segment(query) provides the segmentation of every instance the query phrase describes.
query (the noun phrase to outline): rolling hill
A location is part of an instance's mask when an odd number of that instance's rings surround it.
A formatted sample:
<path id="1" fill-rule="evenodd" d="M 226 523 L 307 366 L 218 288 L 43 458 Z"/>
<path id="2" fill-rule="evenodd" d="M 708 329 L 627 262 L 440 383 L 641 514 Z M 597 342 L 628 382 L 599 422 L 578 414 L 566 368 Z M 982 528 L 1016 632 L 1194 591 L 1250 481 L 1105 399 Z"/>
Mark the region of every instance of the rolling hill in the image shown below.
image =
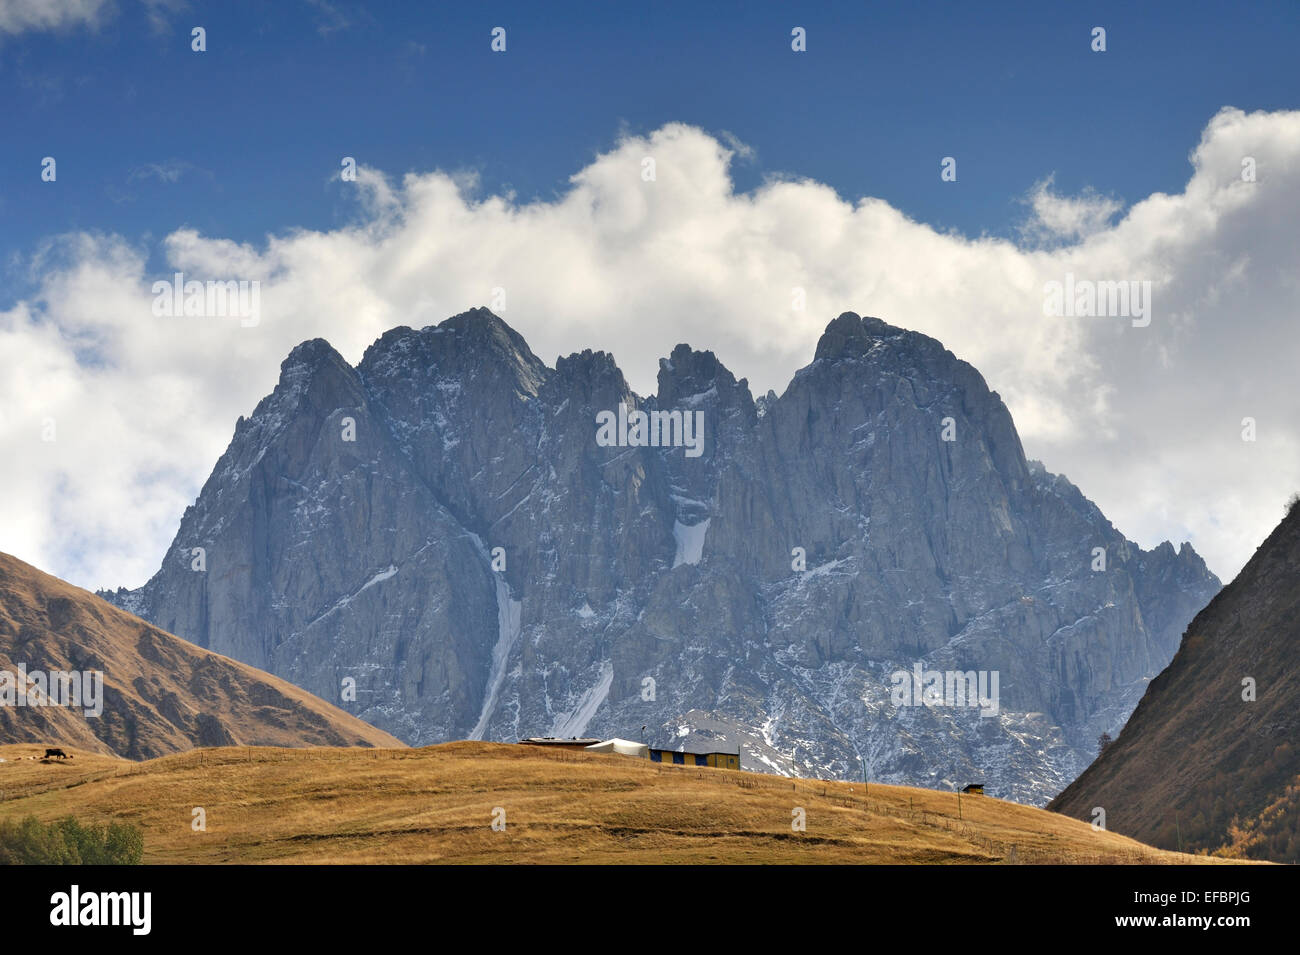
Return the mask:
<path id="1" fill-rule="evenodd" d="M 196 646 L 9 555 L 0 553 L 0 670 L 16 683 L 19 672 L 94 671 L 102 672 L 102 714 L 84 716 L 85 707 L 15 705 L 17 698 L 0 707 L 0 741 L 69 746 L 93 753 L 145 759 L 202 746 L 239 745 L 286 746 L 311 745 L 401 747 L 404 743 L 277 677 Z"/>
<path id="2" fill-rule="evenodd" d="M 548 751 L 524 745 L 460 742 L 403 750 L 222 748 L 200 750 L 137 763 L 86 753 L 67 763 L 41 763 L 37 747 L 0 746 L 0 819 L 34 815 L 46 822 L 70 813 L 87 822 L 129 821 L 144 828 L 146 863 L 1165 863 L 1221 861 L 1160 851 L 1061 815 L 993 798 L 893 786 L 797 779 L 743 772 L 658 764 L 615 755 Z M 795 809 L 803 809 L 807 829 L 792 829 Z M 203 808 L 206 832 L 192 827 L 197 808 Z M 504 810 L 504 831 L 491 828 L 497 810 Z"/>

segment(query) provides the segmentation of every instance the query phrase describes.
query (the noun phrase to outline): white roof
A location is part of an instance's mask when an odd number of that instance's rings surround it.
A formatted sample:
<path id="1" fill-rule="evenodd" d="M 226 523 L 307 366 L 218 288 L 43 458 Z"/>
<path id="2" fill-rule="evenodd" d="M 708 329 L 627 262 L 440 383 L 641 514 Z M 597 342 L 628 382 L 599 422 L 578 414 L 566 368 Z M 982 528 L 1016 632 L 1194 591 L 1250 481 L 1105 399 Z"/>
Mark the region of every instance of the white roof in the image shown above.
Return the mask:
<path id="1" fill-rule="evenodd" d="M 649 759 L 649 749 L 648 745 L 618 738 L 614 738 L 584 747 L 587 751 L 607 753 L 615 753 L 623 755 Z"/>

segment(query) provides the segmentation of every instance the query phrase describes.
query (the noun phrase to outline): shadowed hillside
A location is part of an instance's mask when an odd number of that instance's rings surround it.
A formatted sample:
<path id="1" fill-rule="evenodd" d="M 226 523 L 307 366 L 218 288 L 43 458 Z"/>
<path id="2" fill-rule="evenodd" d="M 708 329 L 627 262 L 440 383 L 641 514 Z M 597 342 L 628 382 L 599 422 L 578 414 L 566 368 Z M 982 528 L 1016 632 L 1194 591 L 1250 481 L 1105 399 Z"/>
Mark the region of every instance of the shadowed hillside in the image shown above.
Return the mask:
<path id="1" fill-rule="evenodd" d="M 161 630 L 87 592 L 44 573 L 8 555 L 0 554 L 0 671 L 17 672 L 94 671 L 102 672 L 102 714 L 84 716 L 84 707 L 0 705 L 0 742 L 26 741 L 77 747 L 92 752 L 144 759 L 201 746 L 250 744 L 272 746 L 403 746 L 398 740 L 281 679 L 201 648 Z"/>
<path id="2" fill-rule="evenodd" d="M 1295 673 L 1300 650 L 1300 507 L 1294 507 L 1233 581 L 1192 621 L 1170 666 L 1153 681 L 1119 738 L 1048 807 L 1076 818 L 1090 818 L 1094 807 L 1105 808 L 1109 827 L 1161 847 L 1219 851 L 1273 861 L 1300 862 L 1300 816 L 1297 812 L 1296 784 L 1300 781 L 1300 682 Z"/>

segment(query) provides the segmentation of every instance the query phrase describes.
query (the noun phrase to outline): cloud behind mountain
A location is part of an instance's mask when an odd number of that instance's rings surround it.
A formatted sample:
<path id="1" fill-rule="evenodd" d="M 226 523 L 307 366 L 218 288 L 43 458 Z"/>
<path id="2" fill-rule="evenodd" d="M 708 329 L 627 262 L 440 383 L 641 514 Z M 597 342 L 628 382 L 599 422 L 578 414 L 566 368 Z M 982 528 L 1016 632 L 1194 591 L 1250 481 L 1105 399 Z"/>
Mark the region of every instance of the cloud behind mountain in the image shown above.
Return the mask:
<path id="1" fill-rule="evenodd" d="M 757 392 L 783 390 L 816 341 L 824 316 L 853 308 L 934 336 L 977 366 L 1011 409 L 1029 454 L 1080 484 L 1124 533 L 1143 544 L 1190 539 L 1218 574 L 1235 574 L 1276 519 L 1300 472 L 1300 395 L 1289 383 L 1298 358 L 1294 226 L 1300 202 L 1300 113 L 1224 110 L 1211 119 L 1190 156 L 1191 175 L 1182 193 L 1152 195 L 1121 210 L 1110 197 L 1057 195 L 1047 186 L 1032 192 L 1020 242 L 940 232 L 871 197 L 850 199 L 813 180 L 775 176 L 748 193 L 734 190 L 731 145 L 696 127 L 671 123 L 644 137 L 628 136 L 573 175 L 568 190 L 546 201 L 481 194 L 472 174 L 432 171 L 393 177 L 362 165 L 357 181 L 330 184 L 357 195 L 354 220 L 329 231 L 284 230 L 253 246 L 178 228 L 157 245 L 113 235 L 73 234 L 52 238 L 25 262 L 41 290 L 0 315 L 0 440 L 11 451 L 0 464 L 0 545 L 86 586 L 140 583 L 157 565 L 177 520 L 230 436 L 230 424 L 273 386 L 281 357 L 304 338 L 325 337 L 352 363 L 387 328 L 428 324 L 476 304 L 493 305 L 544 357 L 597 346 L 615 354 L 634 388 L 649 392 L 660 358 L 681 341 L 722 353 Z M 192 279 L 260 280 L 262 320 L 254 328 L 227 319 L 154 317 L 151 284 L 180 270 Z M 1142 329 L 1123 318 L 1056 318 L 1044 315 L 1044 284 L 1070 274 L 1085 281 L 1152 281 L 1152 322 Z M 1246 417 L 1256 419 L 1257 441 L 1241 440 Z M 644 159 L 655 159 L 655 181 L 643 179 Z M 1257 181 L 1242 181 L 1246 158 L 1253 160 Z M 977 189 L 974 182 L 939 183 L 934 188 Z M 41 440 L 53 421 L 56 441 Z"/>

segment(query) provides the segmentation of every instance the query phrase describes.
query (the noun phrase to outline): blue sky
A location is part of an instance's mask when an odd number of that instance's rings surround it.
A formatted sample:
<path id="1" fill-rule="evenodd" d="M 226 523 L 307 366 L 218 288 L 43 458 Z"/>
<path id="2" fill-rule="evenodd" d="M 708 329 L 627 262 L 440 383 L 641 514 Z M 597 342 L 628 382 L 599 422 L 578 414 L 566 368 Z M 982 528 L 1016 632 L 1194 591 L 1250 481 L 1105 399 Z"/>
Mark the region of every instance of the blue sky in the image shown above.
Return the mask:
<path id="1" fill-rule="evenodd" d="M 1 37 L 0 260 L 9 264 L 3 305 L 24 291 L 23 263 L 42 237 L 74 230 L 113 232 L 144 244 L 184 225 L 206 234 L 251 241 L 296 227 L 330 228 L 356 212 L 331 178 L 344 154 L 387 172 L 474 169 L 488 192 L 511 190 L 523 201 L 565 192 L 569 176 L 626 131 L 642 134 L 674 120 L 733 135 L 755 151 L 732 169 L 742 191 L 775 174 L 814 178 L 849 199 L 877 196 L 915 219 L 964 234 L 1013 236 L 1026 211 L 1020 198 L 1047 174 L 1066 195 L 1089 189 L 1124 200 L 1180 189 L 1189 177 L 1188 148 L 1218 108 L 1275 109 L 1297 102 L 1300 3 L 1253 4 L 1249 15 L 1225 3 L 783 4 L 779 3 L 443 4 L 202 3 L 172 9 L 121 0 L 95 26 Z M 49 154 L 59 162 L 57 187 L 39 181 L 40 159 Z M 944 155 L 958 158 L 958 183 L 942 184 L 937 170 Z M 189 31 L 196 24 L 207 29 L 207 53 L 190 52 Z M 488 49 L 493 26 L 507 28 L 506 54 Z M 790 29 L 807 28 L 808 52 L 791 52 Z M 1107 52 L 1090 50 L 1090 29 L 1107 28 Z"/>

